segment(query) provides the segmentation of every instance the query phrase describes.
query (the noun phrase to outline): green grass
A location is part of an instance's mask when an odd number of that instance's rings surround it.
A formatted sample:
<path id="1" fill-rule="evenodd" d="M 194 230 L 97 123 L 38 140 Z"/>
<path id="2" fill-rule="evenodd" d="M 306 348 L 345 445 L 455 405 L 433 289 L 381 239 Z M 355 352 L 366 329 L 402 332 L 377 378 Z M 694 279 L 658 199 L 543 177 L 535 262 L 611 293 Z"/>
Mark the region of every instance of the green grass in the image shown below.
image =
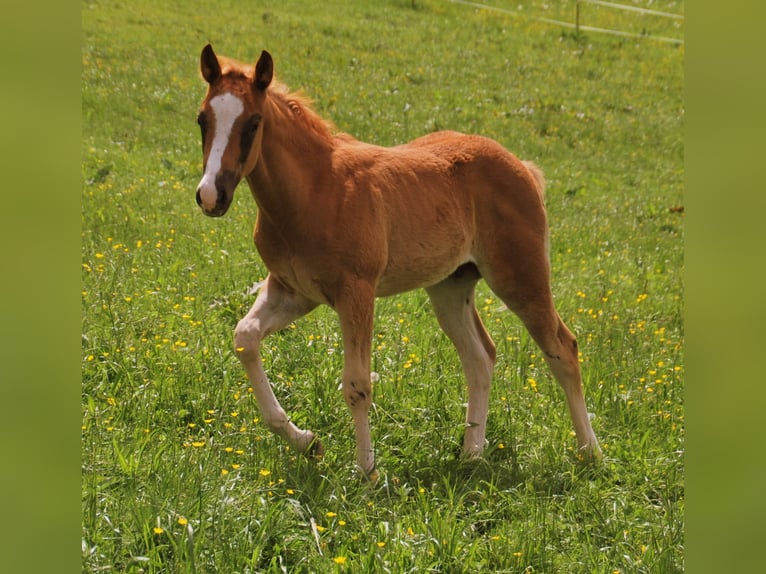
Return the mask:
<path id="1" fill-rule="evenodd" d="M 519 17 L 441 1 L 217 3 L 137 0 L 129 4 L 101 1 L 82 4 L 82 191 L 82 512 L 83 572 L 186 572 L 682 572 L 684 563 L 683 222 L 682 204 L 683 46 L 570 31 L 536 21 L 531 16 L 574 19 L 574 1 L 546 10 L 541 2 L 526 2 Z M 210 40 L 218 53 L 253 61 L 264 47 L 273 54 L 279 79 L 315 98 L 317 111 L 360 139 L 390 146 L 439 128 L 490 135 L 523 158 L 539 163 L 547 174 L 554 290 L 560 312 L 580 340 L 586 399 L 606 456 L 600 469 L 582 469 L 575 463 L 573 434 L 563 395 L 518 321 L 481 282 L 476 301 L 499 350 L 484 460 L 467 464 L 459 459 L 466 392 L 457 356 L 437 325 L 423 292 L 378 301 L 372 368 L 380 374 L 370 418 L 382 480 L 372 488 L 354 473 L 353 427 L 338 387 L 342 358 L 337 319 L 324 307 L 266 341 L 263 359 L 282 404 L 296 423 L 317 431 L 328 450 L 322 462 L 305 461 L 265 429 L 232 346 L 233 327 L 254 301 L 247 288 L 267 274 L 250 239 L 257 208 L 242 184 L 225 219 L 204 218 L 193 199 L 202 168 L 195 114 L 206 89 L 197 69 L 200 49 Z M 608 28 L 637 25 L 624 14 L 600 9 L 586 24 Z M 650 7 L 681 13 L 684 4 L 667 1 Z M 659 21 L 657 35 L 675 34 Z"/>

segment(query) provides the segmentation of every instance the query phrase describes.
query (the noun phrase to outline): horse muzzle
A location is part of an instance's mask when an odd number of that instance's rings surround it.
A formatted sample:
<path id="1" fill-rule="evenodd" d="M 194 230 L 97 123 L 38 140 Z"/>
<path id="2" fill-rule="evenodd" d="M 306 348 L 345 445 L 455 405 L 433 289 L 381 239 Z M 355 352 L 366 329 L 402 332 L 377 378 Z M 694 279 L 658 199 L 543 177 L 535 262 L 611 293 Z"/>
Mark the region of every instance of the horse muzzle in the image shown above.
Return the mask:
<path id="1" fill-rule="evenodd" d="M 212 178 L 207 174 L 204 175 L 197 189 L 196 196 L 196 200 L 205 215 L 212 217 L 219 217 L 224 215 L 227 211 L 233 199 L 234 191 L 239 182 L 240 178 L 236 173 L 230 171 L 226 171 Z"/>

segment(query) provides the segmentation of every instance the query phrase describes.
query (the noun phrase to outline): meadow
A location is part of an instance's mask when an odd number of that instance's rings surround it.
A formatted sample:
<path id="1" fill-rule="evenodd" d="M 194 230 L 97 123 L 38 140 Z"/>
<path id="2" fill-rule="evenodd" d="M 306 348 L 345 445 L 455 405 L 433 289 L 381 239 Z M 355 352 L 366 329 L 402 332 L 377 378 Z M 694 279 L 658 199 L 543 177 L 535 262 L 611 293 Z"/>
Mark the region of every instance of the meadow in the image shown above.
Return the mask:
<path id="1" fill-rule="evenodd" d="M 517 14 L 507 14 L 442 0 L 222 2 L 160 0 L 82 2 L 82 571 L 159 573 L 350 572 L 674 573 L 684 571 L 684 376 L 683 47 L 651 40 L 583 33 L 541 22 L 535 18 L 573 19 L 575 2 L 491 2 Z M 323 307 L 265 341 L 263 358 L 277 395 L 296 425 L 317 431 L 327 450 L 322 461 L 306 460 L 265 429 L 233 348 L 233 328 L 255 299 L 250 288 L 267 274 L 251 240 L 257 207 L 242 183 L 225 218 L 205 218 L 193 200 L 202 165 L 196 114 L 206 89 L 198 70 L 200 49 L 208 42 L 220 53 L 250 62 L 268 48 L 281 81 L 313 98 L 318 112 L 358 139 L 391 146 L 440 128 L 487 135 L 542 167 L 547 176 L 553 288 L 559 312 L 579 339 L 586 400 L 605 456 L 595 469 L 578 464 L 566 401 L 522 325 L 481 282 L 477 292 L 479 311 L 498 348 L 484 458 L 469 462 L 460 460 L 466 386 L 454 348 L 438 328 L 423 291 L 377 301 L 372 363 L 378 376 L 370 418 L 381 480 L 372 487 L 354 472 L 353 425 L 338 387 L 343 353 L 335 314 Z M 683 37 L 678 22 L 588 5 L 588 25 Z M 683 1 L 623 2 L 683 14 Z"/>

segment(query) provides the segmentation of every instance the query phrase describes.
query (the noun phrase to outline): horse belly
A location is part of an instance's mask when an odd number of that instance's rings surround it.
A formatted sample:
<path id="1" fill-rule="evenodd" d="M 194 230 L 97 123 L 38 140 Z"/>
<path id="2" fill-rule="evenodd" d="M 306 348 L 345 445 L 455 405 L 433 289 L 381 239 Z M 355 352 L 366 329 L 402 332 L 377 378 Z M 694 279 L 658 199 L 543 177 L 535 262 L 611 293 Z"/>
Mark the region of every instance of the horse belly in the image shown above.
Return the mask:
<path id="1" fill-rule="evenodd" d="M 462 264 L 471 260 L 469 258 L 453 260 L 447 265 L 431 268 L 428 273 L 424 273 L 421 269 L 411 273 L 392 271 L 385 274 L 380 280 L 377 287 L 376 292 L 376 297 L 386 297 L 402 293 L 420 288 L 425 288 L 440 282 L 451 274 Z"/>
<path id="2" fill-rule="evenodd" d="M 383 297 L 433 285 L 440 282 L 451 274 L 461 265 L 472 260 L 471 253 L 472 240 L 469 234 L 456 230 L 442 229 L 437 233 L 433 233 L 426 237 L 422 235 L 413 237 L 410 241 L 389 242 L 389 257 L 387 266 L 378 283 L 376 294 Z"/>

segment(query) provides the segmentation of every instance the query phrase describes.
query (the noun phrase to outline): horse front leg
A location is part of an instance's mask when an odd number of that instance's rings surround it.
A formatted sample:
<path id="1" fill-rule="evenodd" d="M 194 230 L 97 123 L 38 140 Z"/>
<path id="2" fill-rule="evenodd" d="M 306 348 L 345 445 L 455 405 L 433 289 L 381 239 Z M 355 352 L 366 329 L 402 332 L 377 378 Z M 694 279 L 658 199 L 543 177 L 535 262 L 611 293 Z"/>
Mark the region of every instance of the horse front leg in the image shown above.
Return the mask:
<path id="1" fill-rule="evenodd" d="M 269 274 L 254 303 L 245 317 L 240 320 L 235 330 L 235 350 L 246 371 L 264 423 L 271 431 L 283 437 L 291 447 L 302 453 L 322 455 L 322 444 L 315 439 L 314 433 L 308 430 L 302 430 L 292 423 L 276 398 L 266 374 L 260 356 L 261 341 L 270 334 L 287 326 L 316 307 L 315 303 L 289 290 L 276 279 Z"/>
<path id="2" fill-rule="evenodd" d="M 335 302 L 335 308 L 339 316 L 342 334 L 344 351 L 344 361 L 342 383 L 344 399 L 351 412 L 355 429 L 356 449 L 356 464 L 366 477 L 374 483 L 377 479 L 375 468 L 375 460 L 371 440 L 368 415 L 372 402 L 372 389 L 370 375 L 371 347 L 374 307 L 374 288 L 366 283 L 356 282 L 351 285 L 347 285 Z"/>

